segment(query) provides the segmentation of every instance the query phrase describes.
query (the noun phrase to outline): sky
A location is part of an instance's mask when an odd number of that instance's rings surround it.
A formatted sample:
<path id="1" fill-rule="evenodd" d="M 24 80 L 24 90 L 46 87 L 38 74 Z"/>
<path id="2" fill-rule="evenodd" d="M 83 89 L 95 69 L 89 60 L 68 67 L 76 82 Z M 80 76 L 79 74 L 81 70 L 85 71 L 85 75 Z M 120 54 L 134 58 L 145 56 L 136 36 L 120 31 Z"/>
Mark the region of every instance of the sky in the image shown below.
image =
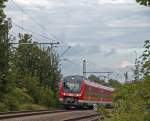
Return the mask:
<path id="1" fill-rule="evenodd" d="M 16 36 L 20 32 L 29 33 L 33 34 L 33 40 L 41 42 L 54 42 L 53 40 L 61 42 L 58 48 L 56 48 L 60 55 L 67 49 L 67 46 L 71 46 L 71 48 L 61 59 L 61 66 L 63 75 L 82 75 L 82 63 L 85 58 L 87 62 L 87 71 L 111 71 L 114 73 L 110 76 L 113 78 L 124 82 L 124 73 L 127 72 L 129 73 L 129 79 L 130 81 L 133 77 L 132 71 L 134 67 L 135 58 L 140 56 L 143 52 L 143 48 L 144 40 L 150 39 L 150 7 L 141 6 L 133 0 L 35 0 L 9 0 L 6 5 L 7 5 L 5 11 L 8 18 L 12 18 L 13 23 L 27 29 L 25 30 L 21 30 L 14 25 L 10 32 Z M 39 36 L 39 34 L 46 36 L 47 38 Z M 38 35 L 30 32 L 39 33 Z"/>

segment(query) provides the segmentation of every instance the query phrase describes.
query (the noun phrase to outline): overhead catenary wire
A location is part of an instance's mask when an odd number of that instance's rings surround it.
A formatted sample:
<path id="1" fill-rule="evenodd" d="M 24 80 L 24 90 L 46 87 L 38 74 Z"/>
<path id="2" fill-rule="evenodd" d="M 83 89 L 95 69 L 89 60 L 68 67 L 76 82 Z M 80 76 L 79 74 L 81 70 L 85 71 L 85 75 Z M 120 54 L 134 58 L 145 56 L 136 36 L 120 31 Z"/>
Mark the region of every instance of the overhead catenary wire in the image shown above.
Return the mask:
<path id="1" fill-rule="evenodd" d="M 18 28 L 25 31 L 29 31 L 30 33 L 35 34 L 42 37 L 43 38 L 47 39 L 48 40 L 52 40 L 52 39 L 45 36 L 39 33 L 37 33 L 33 31 L 27 29 L 18 25 L 14 22 L 12 20 L 12 24 Z M 71 47 L 72 46 L 67 46 L 67 49 L 61 54 L 60 55 L 61 59 L 66 53 L 67 51 L 68 53 L 68 51 Z M 37 37 L 34 36 L 32 37 L 39 41 L 37 38 Z"/>
<path id="2" fill-rule="evenodd" d="M 29 14 L 27 13 L 29 12 L 27 12 L 21 7 L 13 0 L 11 0 L 16 7 L 18 8 L 25 14 L 36 24 L 43 29 L 45 29 L 45 27 L 39 23 L 38 23 L 36 19 Z M 56 41 L 56 40 L 51 39 L 51 40 Z M 47 31 L 46 30 L 46 32 L 47 32 Z"/>
<path id="3" fill-rule="evenodd" d="M 32 34 L 32 38 L 34 38 L 36 41 L 41 41 L 34 34 Z M 11 34 L 8 34 L 14 38 L 15 38 L 15 39 L 18 38 L 18 36 L 14 36 L 14 35 L 17 35 L 14 33 L 11 32 Z M 16 24 L 17 26 L 16 27 L 18 27 L 19 29 L 23 29 L 23 28 L 21 28 L 22 27 Z M 30 35 L 32 32 L 25 32 Z M 25 31 L 26 29 L 22 30 Z M 15 25 L 14 25 L 15 26 Z M 38 34 L 38 33 L 37 33 Z M 40 35 L 39 36 L 40 36 Z"/>
<path id="4" fill-rule="evenodd" d="M 53 37 L 54 38 L 56 39 L 54 40 L 55 39 L 50 39 L 56 42 L 57 41 L 58 41 L 66 45 L 68 45 L 68 44 L 61 40 L 58 40 L 54 35 L 49 32 L 48 32 L 47 28 L 38 22 L 37 21 L 34 17 L 33 17 L 21 7 L 20 8 L 20 4 L 19 6 L 14 0 L 11 0 L 14 5 L 18 8 L 25 14 L 36 24 L 45 31 L 48 35 Z"/>
<path id="5" fill-rule="evenodd" d="M 101 68 L 99 65 L 95 63 L 90 60 L 87 60 L 88 63 L 92 65 L 98 69 Z"/>
<path id="6" fill-rule="evenodd" d="M 76 63 L 70 59 L 66 58 L 62 59 L 62 60 L 66 61 L 75 66 L 78 66 L 81 65 Z"/>
<path id="7" fill-rule="evenodd" d="M 48 35 L 53 37 L 54 38 L 56 39 L 53 39 L 49 37 L 47 37 L 43 35 L 30 30 L 31 33 L 36 34 L 37 34 L 42 37 L 48 40 L 50 39 L 51 40 L 56 42 L 60 42 L 66 45 L 67 46 L 67 49 L 64 51 L 62 56 L 64 56 L 66 53 L 71 47 L 71 46 L 68 45 L 68 44 L 61 40 L 59 40 L 52 34 L 48 32 L 47 28 L 38 22 L 37 19 L 36 19 L 33 17 L 19 5 L 13 0 L 11 0 L 14 5 L 21 10 L 21 12 L 25 14 L 36 24 L 45 31 Z M 14 25 L 23 30 L 29 31 L 23 27 L 23 23 L 22 26 L 22 27 L 16 24 Z M 34 35 L 33 37 L 37 40 L 38 40 Z M 23 22 L 23 17 L 22 19 L 22 24 Z M 69 49 L 68 48 L 69 47 Z"/>
<path id="8" fill-rule="evenodd" d="M 67 46 L 69 47 L 65 50 L 64 51 L 62 54 L 61 53 L 59 57 L 61 58 L 68 52 L 71 47 L 72 46 Z"/>
<path id="9" fill-rule="evenodd" d="M 22 30 L 27 31 L 33 34 L 35 34 L 42 37 L 42 38 L 46 38 L 45 39 L 54 41 L 54 40 L 50 38 L 39 33 L 37 33 L 33 31 L 26 28 L 22 27 L 14 22 L 13 20 L 12 23 L 12 24 L 18 28 Z"/>

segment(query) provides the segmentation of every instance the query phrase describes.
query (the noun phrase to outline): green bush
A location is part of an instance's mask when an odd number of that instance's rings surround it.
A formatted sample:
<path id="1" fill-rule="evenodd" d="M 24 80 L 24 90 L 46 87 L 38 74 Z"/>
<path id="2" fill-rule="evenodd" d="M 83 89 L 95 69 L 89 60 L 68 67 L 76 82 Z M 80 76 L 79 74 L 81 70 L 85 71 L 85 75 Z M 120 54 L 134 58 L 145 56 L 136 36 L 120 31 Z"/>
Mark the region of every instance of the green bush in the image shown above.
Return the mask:
<path id="1" fill-rule="evenodd" d="M 28 104 L 24 104 L 20 105 L 20 109 L 23 110 L 42 110 L 47 109 L 45 106 L 36 104 L 26 103 Z"/>
<path id="2" fill-rule="evenodd" d="M 3 102 L 0 102 L 0 112 L 8 111 L 7 107 L 6 106 Z"/>
<path id="3" fill-rule="evenodd" d="M 114 107 L 113 114 L 111 118 L 105 118 L 105 121 L 150 121 L 150 86 L 150 77 L 148 76 L 146 77 L 145 77 L 143 81 L 139 81 L 128 84 L 125 84 L 116 91 L 114 95 Z"/>

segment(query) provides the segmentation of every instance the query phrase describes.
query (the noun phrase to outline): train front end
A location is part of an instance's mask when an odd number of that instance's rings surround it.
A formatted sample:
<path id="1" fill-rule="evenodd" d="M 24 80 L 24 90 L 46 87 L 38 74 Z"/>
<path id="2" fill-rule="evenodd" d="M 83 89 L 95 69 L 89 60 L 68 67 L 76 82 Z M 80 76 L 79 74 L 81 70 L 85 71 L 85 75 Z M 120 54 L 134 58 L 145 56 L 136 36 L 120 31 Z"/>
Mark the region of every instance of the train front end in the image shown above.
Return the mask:
<path id="1" fill-rule="evenodd" d="M 60 90 L 59 94 L 60 98 L 59 99 L 61 103 L 64 107 L 78 107 L 82 105 L 77 101 L 83 99 L 84 89 L 84 82 L 82 78 L 83 77 L 77 76 L 69 76 L 67 77 L 66 77 L 60 81 Z"/>

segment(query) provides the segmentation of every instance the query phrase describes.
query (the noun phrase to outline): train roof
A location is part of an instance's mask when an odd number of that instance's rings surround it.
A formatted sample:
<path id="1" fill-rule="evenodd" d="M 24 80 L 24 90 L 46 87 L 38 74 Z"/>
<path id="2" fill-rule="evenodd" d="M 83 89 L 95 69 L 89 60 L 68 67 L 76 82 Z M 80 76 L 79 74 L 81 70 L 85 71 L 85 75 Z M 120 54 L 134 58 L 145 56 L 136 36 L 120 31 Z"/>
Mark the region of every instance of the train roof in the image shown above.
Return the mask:
<path id="1" fill-rule="evenodd" d="M 86 79 L 86 84 L 99 88 L 100 88 L 110 91 L 114 91 L 114 88 L 109 87 L 101 85 L 92 81 L 88 79 Z"/>
<path id="2" fill-rule="evenodd" d="M 77 75 L 69 75 L 71 76 L 67 76 L 63 78 L 74 77 L 75 77 L 79 79 L 83 79 L 87 82 L 85 83 L 95 87 L 104 89 L 110 91 L 114 91 L 114 88 L 109 87 L 101 85 L 92 81 L 87 78 L 83 76 Z"/>

